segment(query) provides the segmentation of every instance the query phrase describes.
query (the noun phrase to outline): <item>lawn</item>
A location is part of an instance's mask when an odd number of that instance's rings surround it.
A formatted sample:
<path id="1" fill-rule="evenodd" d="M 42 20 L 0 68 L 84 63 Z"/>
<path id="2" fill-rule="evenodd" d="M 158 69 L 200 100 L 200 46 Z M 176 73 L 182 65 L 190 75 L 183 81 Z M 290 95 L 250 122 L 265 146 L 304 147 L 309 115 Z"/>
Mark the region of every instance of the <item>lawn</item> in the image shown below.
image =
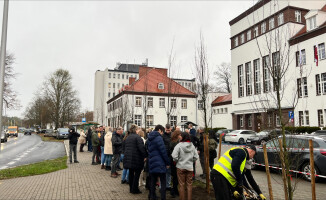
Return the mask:
<path id="1" fill-rule="evenodd" d="M 44 174 L 56 171 L 67 168 L 67 156 L 51 160 L 48 160 L 37 163 L 26 165 L 8 169 L 1 170 L 0 176 L 0 180 L 21 177 L 37 175 Z"/>
<path id="2" fill-rule="evenodd" d="M 51 136 L 49 137 L 44 137 L 44 133 L 39 133 L 41 134 L 36 134 L 39 135 L 42 139 L 43 141 L 54 142 L 62 142 L 65 140 L 61 139 L 56 139 L 56 138 Z"/>

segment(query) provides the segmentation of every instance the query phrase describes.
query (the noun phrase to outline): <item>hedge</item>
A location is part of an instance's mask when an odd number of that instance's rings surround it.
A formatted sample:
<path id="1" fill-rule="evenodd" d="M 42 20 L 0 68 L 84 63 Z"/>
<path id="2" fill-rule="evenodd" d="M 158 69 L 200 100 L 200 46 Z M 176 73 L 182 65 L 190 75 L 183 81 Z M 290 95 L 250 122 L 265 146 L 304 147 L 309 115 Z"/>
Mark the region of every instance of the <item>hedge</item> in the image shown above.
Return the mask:
<path id="1" fill-rule="evenodd" d="M 300 126 L 302 127 L 285 127 L 285 131 L 286 130 L 292 133 L 301 134 L 307 133 L 309 134 L 318 130 L 321 130 L 320 127 L 304 127 Z"/>
<path id="2" fill-rule="evenodd" d="M 210 130 L 214 130 L 214 132 L 218 132 L 216 131 L 223 129 L 228 129 L 224 127 L 217 127 L 215 128 L 207 128 L 206 132 L 208 132 Z"/>

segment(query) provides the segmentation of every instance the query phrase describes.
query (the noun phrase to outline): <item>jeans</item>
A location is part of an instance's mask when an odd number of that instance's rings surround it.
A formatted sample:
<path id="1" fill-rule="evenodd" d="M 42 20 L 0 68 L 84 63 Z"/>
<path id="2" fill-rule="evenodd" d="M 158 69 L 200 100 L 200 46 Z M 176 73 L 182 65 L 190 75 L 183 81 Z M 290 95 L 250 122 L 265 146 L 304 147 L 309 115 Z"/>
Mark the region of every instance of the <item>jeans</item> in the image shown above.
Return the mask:
<path id="1" fill-rule="evenodd" d="M 104 146 L 102 147 L 101 145 L 100 149 L 101 147 L 101 164 L 104 165 L 104 160 L 105 162 L 104 157 Z"/>
<path id="2" fill-rule="evenodd" d="M 98 149 L 96 145 L 93 149 L 92 163 L 94 163 L 94 159 L 96 155 L 96 159 L 97 161 L 99 156 L 98 153 Z"/>
<path id="3" fill-rule="evenodd" d="M 184 169 L 181 169 L 177 168 L 177 173 L 179 185 L 179 194 L 180 200 L 185 200 L 185 188 L 187 188 L 187 199 L 190 200 L 192 199 L 192 181 L 193 171 L 189 171 Z"/>
<path id="4" fill-rule="evenodd" d="M 129 181 L 129 169 L 127 169 L 123 168 L 122 176 L 121 180 Z"/>
<path id="5" fill-rule="evenodd" d="M 92 141 L 90 140 L 88 140 L 88 151 L 91 152 L 92 152 L 93 148 L 92 147 Z"/>
<path id="6" fill-rule="evenodd" d="M 122 154 L 121 153 L 120 158 L 117 164 L 117 167 L 120 167 L 120 162 L 122 162 L 124 157 L 124 154 Z"/>
<path id="7" fill-rule="evenodd" d="M 72 161 L 72 151 L 74 154 L 74 161 L 77 161 L 77 150 L 76 152 L 77 145 L 75 144 L 69 144 L 69 148 L 70 146 L 69 151 L 69 158 L 71 163 Z"/>
<path id="8" fill-rule="evenodd" d="M 102 162 L 104 162 L 106 166 L 110 166 L 111 164 L 111 162 L 113 155 L 109 154 L 104 154 L 104 161 Z"/>
<path id="9" fill-rule="evenodd" d="M 139 182 L 139 178 L 142 170 L 140 169 L 129 169 L 129 181 L 130 193 L 135 193 L 139 191 L 139 187 L 138 186 Z"/>
<path id="10" fill-rule="evenodd" d="M 200 151 L 199 157 L 201 166 L 203 171 L 203 175 L 204 173 L 206 176 L 205 162 L 205 160 L 204 151 Z"/>
<path id="11" fill-rule="evenodd" d="M 112 174 L 116 173 L 117 169 L 117 164 L 120 159 L 120 154 L 114 154 L 112 163 L 111 174 Z"/>
<path id="12" fill-rule="evenodd" d="M 170 187 L 171 183 L 171 167 L 167 169 L 166 172 L 166 188 L 170 188 L 171 186 Z"/>
<path id="13" fill-rule="evenodd" d="M 151 180 L 150 187 L 150 194 L 149 198 L 152 199 L 156 199 L 156 191 L 155 193 L 156 187 L 156 182 L 158 177 L 160 178 L 161 186 L 161 199 L 164 200 L 166 199 L 166 173 L 150 173 L 150 182 Z"/>

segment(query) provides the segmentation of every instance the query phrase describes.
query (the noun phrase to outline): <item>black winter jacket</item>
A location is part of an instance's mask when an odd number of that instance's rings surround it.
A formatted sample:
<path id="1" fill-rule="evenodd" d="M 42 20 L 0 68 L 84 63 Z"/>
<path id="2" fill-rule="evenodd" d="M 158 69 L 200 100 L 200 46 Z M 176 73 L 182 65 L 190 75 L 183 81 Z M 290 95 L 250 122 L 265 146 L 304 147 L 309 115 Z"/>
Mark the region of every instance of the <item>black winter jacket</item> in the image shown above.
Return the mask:
<path id="1" fill-rule="evenodd" d="M 125 139 L 124 144 L 124 155 L 123 164 L 124 168 L 129 169 L 143 169 L 144 167 L 144 160 L 147 156 L 144 143 L 140 136 L 135 133 L 130 133 L 128 137 Z"/>
<path id="2" fill-rule="evenodd" d="M 69 130 L 68 139 L 69 137 L 69 144 L 77 144 L 78 138 L 79 136 L 80 138 L 80 134 L 76 132 L 73 130 Z"/>
<path id="3" fill-rule="evenodd" d="M 164 134 L 162 135 L 164 143 L 166 150 L 168 156 L 170 157 L 172 152 L 170 152 L 170 145 L 171 137 L 171 133 L 169 134 L 164 132 Z"/>
<path id="4" fill-rule="evenodd" d="M 118 134 L 115 132 L 112 136 L 112 140 L 111 138 L 113 149 L 113 154 L 121 154 L 122 152 L 122 137 Z"/>

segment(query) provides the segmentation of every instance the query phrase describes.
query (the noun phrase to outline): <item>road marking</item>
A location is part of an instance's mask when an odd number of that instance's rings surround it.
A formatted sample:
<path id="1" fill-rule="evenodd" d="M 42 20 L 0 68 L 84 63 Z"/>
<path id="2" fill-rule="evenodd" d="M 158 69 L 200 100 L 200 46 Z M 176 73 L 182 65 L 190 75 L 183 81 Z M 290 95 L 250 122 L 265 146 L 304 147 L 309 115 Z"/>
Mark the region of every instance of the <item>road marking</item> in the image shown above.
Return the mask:
<path id="1" fill-rule="evenodd" d="M 16 163 L 13 161 L 11 162 L 9 162 L 8 165 L 12 165 Z"/>

